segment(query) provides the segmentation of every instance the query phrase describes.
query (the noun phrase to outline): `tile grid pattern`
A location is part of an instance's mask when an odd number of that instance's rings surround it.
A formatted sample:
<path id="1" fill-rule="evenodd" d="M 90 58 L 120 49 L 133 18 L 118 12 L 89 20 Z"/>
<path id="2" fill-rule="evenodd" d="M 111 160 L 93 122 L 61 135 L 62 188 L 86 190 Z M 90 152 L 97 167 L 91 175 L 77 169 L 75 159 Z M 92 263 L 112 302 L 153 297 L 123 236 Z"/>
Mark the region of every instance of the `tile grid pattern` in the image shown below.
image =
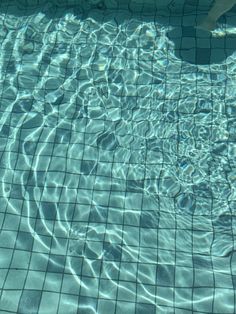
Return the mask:
<path id="1" fill-rule="evenodd" d="M 168 45 L 159 53 L 169 57 L 169 62 L 159 65 L 154 49 L 155 43 L 151 40 L 144 46 L 147 40 L 143 28 L 129 24 L 117 34 L 112 24 L 107 30 L 98 24 L 85 21 L 79 25 L 81 32 L 77 46 L 65 42 L 73 31 L 73 25 L 67 25 L 69 33 L 65 34 L 53 25 L 49 29 L 45 52 L 36 69 L 32 66 L 43 48 L 39 29 L 36 38 L 28 25 L 25 32 L 27 39 L 22 51 L 18 50 L 17 31 L 12 31 L 15 44 L 7 42 L 2 27 L 1 42 L 4 46 L 1 61 L 1 117 L 1 186 L 0 283 L 1 287 L 0 302 L 1 313 L 113 313 L 133 313 L 137 314 L 154 313 L 235 313 L 236 259 L 235 250 L 235 204 L 232 193 L 223 178 L 216 178 L 213 173 L 209 173 L 208 182 L 212 182 L 212 191 L 205 185 L 191 184 L 191 155 L 183 159 L 183 151 L 192 145 L 191 140 L 186 145 L 181 141 L 186 135 L 186 127 L 194 128 L 185 118 L 191 114 L 200 129 L 204 127 L 198 120 L 202 113 L 206 114 L 206 125 L 210 121 L 209 129 L 224 128 L 225 117 L 222 113 L 222 125 L 218 120 L 215 90 L 223 88 L 212 80 L 212 103 L 203 102 L 206 111 L 187 112 L 185 108 L 186 86 L 175 79 L 188 79 L 188 74 L 197 71 L 197 67 L 182 64 L 176 70 L 171 60 L 173 56 Z M 224 144 L 216 147 L 209 141 L 216 159 L 220 156 L 224 160 Z M 179 163 L 179 180 L 188 183 L 191 187 L 182 186 L 172 178 L 176 175 L 174 162 Z M 189 86 L 197 91 L 204 100 L 209 98 L 201 91 L 204 80 Z M 234 145 L 232 137 L 227 143 L 229 152 L 228 167 L 235 167 L 229 149 Z M 137 42 L 127 40 L 129 32 L 133 35 L 133 29 L 138 29 Z M 201 140 L 195 128 L 193 142 L 200 150 Z M 12 8 L 4 2 L 0 8 L 7 14 Z M 52 9 L 55 16 L 55 24 L 63 19 L 57 16 L 59 9 Z M 115 15 L 117 20 L 124 13 L 122 5 Z M 55 92 L 55 77 L 62 86 Z M 230 98 L 225 81 L 224 98 Z M 61 41 L 53 43 L 53 34 L 57 34 Z M 234 107 L 225 105 L 224 109 L 234 113 Z M 10 27 L 11 18 L 5 17 L 6 26 Z M 101 25 L 106 23 L 106 13 L 100 20 Z M 109 40 L 113 40 L 114 46 L 109 50 Z M 208 143 L 207 130 L 202 130 Z M 60 70 L 53 58 L 60 61 Z M 103 57 L 104 42 L 108 44 Z M 228 75 L 234 76 L 229 65 Z M 215 75 L 206 71 L 202 76 Z M 138 59 L 133 53 L 139 50 Z M 89 50 L 94 59 L 88 58 Z M 122 41 L 127 49 L 122 50 Z M 232 135 L 228 125 L 226 131 Z M 94 29 L 96 39 L 91 35 Z M 74 48 L 79 48 L 79 56 Z"/>

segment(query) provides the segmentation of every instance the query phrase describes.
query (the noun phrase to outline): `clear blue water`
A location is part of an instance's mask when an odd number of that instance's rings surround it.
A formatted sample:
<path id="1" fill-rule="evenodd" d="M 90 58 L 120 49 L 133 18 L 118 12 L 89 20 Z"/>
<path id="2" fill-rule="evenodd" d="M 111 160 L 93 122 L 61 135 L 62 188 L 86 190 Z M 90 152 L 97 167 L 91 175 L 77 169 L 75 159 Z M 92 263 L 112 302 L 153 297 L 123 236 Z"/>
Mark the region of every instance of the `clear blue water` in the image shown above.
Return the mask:
<path id="1" fill-rule="evenodd" d="M 195 31 L 193 26 L 202 11 L 187 5 L 181 14 L 166 10 L 146 10 L 143 5 L 128 7 L 125 2 L 114 9 L 96 5 L 66 6 L 47 3 L 38 7 L 20 1 L 16 7 L 13 2 L 3 1 L 0 5 L 0 266 L 0 313 L 38 314 L 91 314 L 145 314 L 236 313 L 236 253 L 235 249 L 236 223 L 236 158 L 235 51 L 234 12 L 228 13 L 212 36 L 202 31 Z"/>

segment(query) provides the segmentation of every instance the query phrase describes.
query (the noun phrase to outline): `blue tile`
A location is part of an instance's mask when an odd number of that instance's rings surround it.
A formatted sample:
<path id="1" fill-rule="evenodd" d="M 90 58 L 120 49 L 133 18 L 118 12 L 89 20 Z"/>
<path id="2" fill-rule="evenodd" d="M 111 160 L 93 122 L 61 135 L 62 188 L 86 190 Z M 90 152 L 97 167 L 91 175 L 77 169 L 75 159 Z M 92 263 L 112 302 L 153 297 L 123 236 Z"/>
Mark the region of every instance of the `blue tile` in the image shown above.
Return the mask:
<path id="1" fill-rule="evenodd" d="M 26 182 L 30 185 L 35 185 L 36 184 L 36 180 L 34 171 L 30 170 L 28 172 L 27 181 L 29 182 Z"/>
<path id="2" fill-rule="evenodd" d="M 5 124 L 4 124 L 1 129 L 0 134 L 5 136 L 9 136 L 10 130 L 10 126 Z"/>
<path id="3" fill-rule="evenodd" d="M 114 134 L 115 133 L 104 133 L 98 137 L 97 142 L 97 146 L 98 146 L 105 150 L 112 151 L 116 149 L 119 145 L 119 144 Z"/>
<path id="4" fill-rule="evenodd" d="M 193 194 L 189 193 L 183 193 L 179 195 L 176 197 L 177 203 L 177 208 L 178 208 L 186 212 L 190 213 L 190 214 L 194 212 L 196 206 L 196 202 L 195 197 Z"/>
<path id="5" fill-rule="evenodd" d="M 88 160 L 82 160 L 81 163 L 81 172 L 86 175 L 92 174 L 96 174 L 97 168 L 97 162 Z"/>
<path id="6" fill-rule="evenodd" d="M 130 192 L 143 192 L 144 182 L 143 180 L 128 180 L 126 181 L 127 183 L 127 191 Z"/>
<path id="7" fill-rule="evenodd" d="M 20 199 L 22 199 L 22 186 L 19 184 L 12 184 L 11 187 L 10 197 Z"/>
<path id="8" fill-rule="evenodd" d="M 38 314 L 39 312 L 38 313 L 41 297 L 42 291 L 26 290 L 24 290 L 21 297 L 19 304 L 19 307 L 17 313 L 20 314 Z"/>
<path id="9" fill-rule="evenodd" d="M 155 305 L 151 304 L 139 303 L 136 304 L 136 309 L 135 314 L 156 314 L 156 309 Z"/>
<path id="10" fill-rule="evenodd" d="M 71 131 L 66 129 L 61 128 L 57 128 L 56 132 L 55 141 L 57 143 L 69 143 L 71 136 Z"/>
<path id="11" fill-rule="evenodd" d="M 217 218 L 213 219 L 212 223 L 215 228 L 220 229 L 225 231 L 227 230 L 231 232 L 232 232 L 233 223 L 232 220 L 232 215 L 230 214 L 226 215 L 222 214 L 223 215 L 219 215 Z"/>
<path id="12" fill-rule="evenodd" d="M 121 259 L 122 249 L 120 245 L 116 245 L 106 242 L 104 244 L 104 258 L 105 260 L 120 261 Z"/>
<path id="13" fill-rule="evenodd" d="M 49 202 L 41 202 L 41 206 L 44 220 L 45 219 L 48 219 L 55 220 L 57 215 L 57 208 L 55 203 Z"/>
<path id="14" fill-rule="evenodd" d="M 156 279 L 157 285 L 162 286 L 173 287 L 174 285 L 175 272 L 175 268 L 174 265 L 166 265 L 159 264 L 157 268 L 157 277 Z"/>
<path id="15" fill-rule="evenodd" d="M 182 27 L 182 37 L 196 37 L 196 29 L 192 26 L 186 26 Z"/>
<path id="16" fill-rule="evenodd" d="M 196 53 L 196 64 L 210 64 L 211 58 L 211 49 L 205 48 L 197 48 Z"/>
<path id="17" fill-rule="evenodd" d="M 197 184 L 199 185 L 194 185 L 193 188 L 194 194 L 197 194 L 195 195 L 200 196 L 206 198 L 212 198 L 212 190 L 211 186 L 203 182 L 201 183 Z"/>
<path id="18" fill-rule="evenodd" d="M 7 65 L 6 71 L 8 72 L 6 73 L 11 73 L 12 74 L 16 73 L 17 69 L 16 71 L 16 62 L 12 61 L 9 61 Z"/>
<path id="19" fill-rule="evenodd" d="M 236 38 L 235 34 L 229 34 L 226 39 L 225 42 L 226 49 L 235 51 L 236 49 Z"/>
<path id="20" fill-rule="evenodd" d="M 82 270 L 82 261 L 83 259 L 79 257 L 69 257 L 70 262 L 69 263 L 70 266 L 74 273 L 75 271 L 76 275 L 80 275 Z"/>
<path id="21" fill-rule="evenodd" d="M 92 206 L 90 211 L 89 222 L 106 222 L 108 213 L 108 208 L 100 206 Z"/>
<path id="22" fill-rule="evenodd" d="M 64 271 L 65 264 L 66 258 L 66 256 L 56 255 L 51 255 L 48 264 L 47 271 L 52 272 L 63 273 Z"/>
<path id="23" fill-rule="evenodd" d="M 37 147 L 37 142 L 33 142 L 29 141 L 27 142 L 23 142 L 22 147 L 22 152 L 27 154 L 28 155 L 34 155 Z"/>
<path id="24" fill-rule="evenodd" d="M 31 233 L 20 231 L 18 233 L 16 245 L 16 248 L 25 250 L 32 251 L 33 243 L 34 240 L 32 235 L 31 234 Z"/>
<path id="25" fill-rule="evenodd" d="M 97 252 L 90 248 L 90 246 L 88 242 L 85 246 L 84 252 L 84 256 L 89 259 L 98 259 L 99 257 Z"/>
<path id="26" fill-rule="evenodd" d="M 32 109 L 33 101 L 32 99 L 26 99 L 22 100 L 18 101 L 20 102 L 15 103 L 15 104 L 12 110 L 15 113 L 21 113 L 28 112 Z"/>
<path id="27" fill-rule="evenodd" d="M 204 268 L 210 270 L 212 267 L 212 263 L 209 257 L 198 255 L 193 255 L 193 264 L 194 268 L 200 268 L 200 269 Z"/>
<path id="28" fill-rule="evenodd" d="M 213 144 L 212 153 L 218 155 L 222 155 L 226 156 L 228 152 L 228 142 L 227 144 L 225 143 L 215 143 Z"/>
<path id="29" fill-rule="evenodd" d="M 38 114 L 36 115 L 24 123 L 21 127 L 23 129 L 29 129 L 40 128 L 38 127 L 42 126 L 43 122 L 43 118 L 41 114 Z"/>
<path id="30" fill-rule="evenodd" d="M 140 227 L 145 228 L 157 228 L 159 223 L 159 213 L 156 211 L 143 211 L 142 213 L 141 211 L 140 222 Z"/>
<path id="31" fill-rule="evenodd" d="M 147 140 L 147 150 L 149 150 L 159 152 L 163 150 L 163 141 L 161 139 L 155 138 L 151 138 Z"/>
<path id="32" fill-rule="evenodd" d="M 97 303 L 98 299 L 93 298 L 84 296 L 80 296 L 79 298 L 78 309 L 78 313 L 81 314 L 94 314 L 96 311 Z"/>
<path id="33" fill-rule="evenodd" d="M 25 188 L 28 194 L 27 197 L 28 200 L 34 202 L 35 204 L 35 186 L 31 185 L 33 186 L 29 185 L 25 185 Z M 42 195 L 43 191 L 43 186 L 38 186 L 37 190 L 38 189 L 37 193 L 38 191 L 38 194 Z"/>
<path id="34" fill-rule="evenodd" d="M 41 62 L 45 65 L 49 65 L 51 62 L 51 57 L 48 53 L 44 53 L 41 60 L 43 61 Z"/>

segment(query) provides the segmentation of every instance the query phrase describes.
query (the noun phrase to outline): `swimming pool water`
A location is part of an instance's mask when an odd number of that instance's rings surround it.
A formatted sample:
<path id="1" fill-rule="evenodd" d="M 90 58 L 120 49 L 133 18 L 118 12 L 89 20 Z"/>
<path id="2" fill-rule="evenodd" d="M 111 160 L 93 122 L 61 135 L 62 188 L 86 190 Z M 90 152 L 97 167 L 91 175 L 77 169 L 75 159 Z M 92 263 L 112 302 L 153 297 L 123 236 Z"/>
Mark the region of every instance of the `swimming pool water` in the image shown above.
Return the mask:
<path id="1" fill-rule="evenodd" d="M 35 3 L 4 1 L 0 5 L 0 171 L 0 313 L 38 314 L 91 314 L 143 314 L 236 313 L 236 253 L 235 249 L 236 233 L 236 118 L 236 73 L 235 36 L 233 24 L 234 12 L 229 13 L 221 21 L 221 27 L 212 36 L 192 28 L 198 18 L 206 13 L 188 0 L 180 14 L 165 8 L 161 10 L 145 8 L 141 1 L 135 6 L 121 0 L 117 8 L 106 8 L 106 2 L 75 5 L 70 5 L 65 1 Z"/>

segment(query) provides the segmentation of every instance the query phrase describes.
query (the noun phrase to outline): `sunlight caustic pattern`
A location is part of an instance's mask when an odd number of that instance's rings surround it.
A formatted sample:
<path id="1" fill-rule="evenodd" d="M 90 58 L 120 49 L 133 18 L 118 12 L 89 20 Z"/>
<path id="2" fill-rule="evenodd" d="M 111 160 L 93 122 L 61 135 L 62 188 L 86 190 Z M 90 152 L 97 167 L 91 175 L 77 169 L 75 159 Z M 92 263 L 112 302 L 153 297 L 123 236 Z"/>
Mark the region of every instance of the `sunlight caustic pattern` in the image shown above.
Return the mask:
<path id="1" fill-rule="evenodd" d="M 221 41 L 211 42 L 219 48 L 205 47 L 206 42 L 211 43 L 208 35 L 191 29 L 197 13 L 188 11 L 180 15 L 163 11 L 145 11 L 144 6 L 138 5 L 136 13 L 122 3 L 114 10 L 96 2 L 90 3 L 89 11 L 79 6 L 62 6 L 48 3 L 39 7 L 15 6 L 8 0 L 0 3 L 0 171 L 0 313 L 42 314 L 53 313 L 146 314 L 235 313 L 236 263 L 235 243 L 236 225 L 235 100 L 235 54 L 232 49 L 228 55 Z M 216 63 L 205 53 L 214 53 L 219 50 L 221 62 Z M 185 44 L 189 45 L 189 52 L 183 48 Z"/>

